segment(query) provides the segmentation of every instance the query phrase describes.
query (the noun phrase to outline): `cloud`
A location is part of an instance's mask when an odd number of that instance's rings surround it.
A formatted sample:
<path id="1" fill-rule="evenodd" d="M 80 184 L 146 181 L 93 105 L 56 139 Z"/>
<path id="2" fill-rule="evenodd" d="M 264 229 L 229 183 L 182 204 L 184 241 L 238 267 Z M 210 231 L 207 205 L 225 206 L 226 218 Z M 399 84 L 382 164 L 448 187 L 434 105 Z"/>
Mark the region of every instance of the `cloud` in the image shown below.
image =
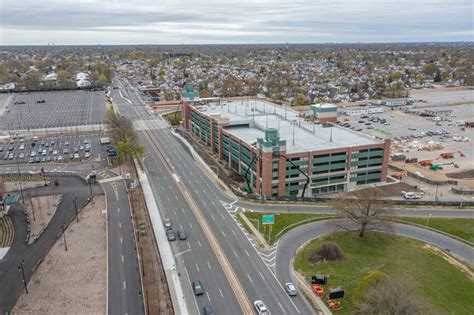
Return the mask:
<path id="1" fill-rule="evenodd" d="M 330 1 L 314 0 L 242 0 L 238 2 L 225 0 L 159 0 L 88 0 L 84 1 L 60 0 L 3 0 L 0 5 L 0 44 L 42 44 L 53 42 L 60 44 L 131 44 L 146 43 L 150 44 L 215 43 L 338 42 L 437 41 L 473 40 L 472 5 L 471 0 L 391 0 L 334 0 Z"/>

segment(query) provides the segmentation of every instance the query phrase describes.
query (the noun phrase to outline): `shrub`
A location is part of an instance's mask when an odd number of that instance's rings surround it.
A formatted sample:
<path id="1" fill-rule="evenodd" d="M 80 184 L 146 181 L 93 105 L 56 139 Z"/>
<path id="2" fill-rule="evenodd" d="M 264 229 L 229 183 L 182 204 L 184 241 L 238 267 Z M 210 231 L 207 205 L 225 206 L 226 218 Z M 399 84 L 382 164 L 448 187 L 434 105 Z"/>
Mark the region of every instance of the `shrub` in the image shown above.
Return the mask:
<path id="1" fill-rule="evenodd" d="M 376 271 L 362 278 L 358 283 L 353 293 L 352 298 L 353 303 L 356 304 L 361 301 L 363 297 L 365 292 L 368 288 L 378 284 L 379 283 L 383 281 L 386 277 L 384 273 Z"/>
<path id="2" fill-rule="evenodd" d="M 328 261 L 330 262 L 339 261 L 345 258 L 344 257 L 342 250 L 338 244 L 333 242 L 328 242 L 323 244 L 322 244 L 320 248 L 316 251 L 311 254 L 310 255 L 308 259 L 310 263 L 315 264 L 320 262 L 321 261 Z"/>

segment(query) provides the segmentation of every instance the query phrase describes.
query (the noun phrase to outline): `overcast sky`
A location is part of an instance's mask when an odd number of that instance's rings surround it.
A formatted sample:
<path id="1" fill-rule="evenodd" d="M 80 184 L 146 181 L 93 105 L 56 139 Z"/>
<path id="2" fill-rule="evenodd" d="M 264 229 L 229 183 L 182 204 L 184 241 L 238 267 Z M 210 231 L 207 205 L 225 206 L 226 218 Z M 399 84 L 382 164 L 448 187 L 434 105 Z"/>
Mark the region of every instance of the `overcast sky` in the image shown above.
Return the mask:
<path id="1" fill-rule="evenodd" d="M 77 1 L 63 0 L 0 0 L 0 45 L 63 44 L 188 44 L 275 43 L 376 42 L 449 41 L 473 41 L 473 27 L 474 8 L 472 0 L 285 0 L 241 0 L 237 1 L 219 0 L 81 0 Z"/>

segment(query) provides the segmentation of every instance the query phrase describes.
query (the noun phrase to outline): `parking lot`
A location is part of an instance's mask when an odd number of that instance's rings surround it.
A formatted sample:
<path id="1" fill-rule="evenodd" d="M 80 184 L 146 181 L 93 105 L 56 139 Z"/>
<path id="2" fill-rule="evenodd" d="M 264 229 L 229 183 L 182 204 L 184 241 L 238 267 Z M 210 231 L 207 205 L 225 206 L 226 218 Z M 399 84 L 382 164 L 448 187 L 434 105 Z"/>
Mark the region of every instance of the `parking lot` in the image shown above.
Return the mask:
<path id="1" fill-rule="evenodd" d="M 438 172 L 447 173 L 473 169 L 473 151 L 471 142 L 474 138 L 474 129 L 456 125 L 457 122 L 473 119 L 471 104 L 432 108 L 435 110 L 453 110 L 449 116 L 441 116 L 440 120 L 433 120 L 433 117 L 423 117 L 413 113 L 407 113 L 402 110 L 396 110 L 392 111 L 387 107 L 383 113 L 371 114 L 367 115 L 347 116 L 342 115 L 338 117 L 339 124 L 346 125 L 342 128 L 348 128 L 377 137 L 384 138 L 388 137 L 392 139 L 392 149 L 391 154 L 400 153 L 409 158 L 415 158 L 419 160 L 432 160 L 434 164 L 444 164 Z M 440 157 L 441 153 L 454 153 L 454 158 L 446 159 Z M 429 110 L 431 108 L 424 108 L 419 111 Z"/>
<path id="2" fill-rule="evenodd" d="M 75 136 L 71 137 L 65 137 L 30 139 L 22 139 L 20 138 L 7 140 L 0 144 L 0 164 L 22 163 L 73 162 L 80 162 L 89 160 L 96 157 L 100 152 L 101 148 L 99 142 L 98 137 L 92 136 Z"/>
<path id="3" fill-rule="evenodd" d="M 0 129 L 5 131 L 10 130 L 22 130 L 46 128 L 88 125 L 94 125 L 104 122 L 106 113 L 105 98 L 105 93 L 102 91 L 84 91 L 79 91 L 32 92 L 11 94 L 7 103 L 4 111 L 0 118 Z"/>

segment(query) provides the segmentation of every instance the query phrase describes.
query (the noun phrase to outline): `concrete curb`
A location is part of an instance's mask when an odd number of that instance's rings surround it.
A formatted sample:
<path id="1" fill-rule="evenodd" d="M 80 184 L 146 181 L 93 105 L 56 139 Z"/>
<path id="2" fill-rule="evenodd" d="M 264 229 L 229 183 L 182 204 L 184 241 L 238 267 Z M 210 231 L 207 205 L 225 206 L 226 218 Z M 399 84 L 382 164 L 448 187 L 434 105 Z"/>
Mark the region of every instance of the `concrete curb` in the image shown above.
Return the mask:
<path id="1" fill-rule="evenodd" d="M 152 190 L 147 175 L 142 171 L 138 172 L 139 179 L 143 192 L 151 224 L 154 232 L 156 244 L 158 245 L 163 266 L 170 291 L 172 301 L 175 314 L 180 314 L 185 315 L 189 314 L 185 300 L 183 291 L 177 272 L 173 254 L 165 233 L 164 227 L 160 213 Z"/>

